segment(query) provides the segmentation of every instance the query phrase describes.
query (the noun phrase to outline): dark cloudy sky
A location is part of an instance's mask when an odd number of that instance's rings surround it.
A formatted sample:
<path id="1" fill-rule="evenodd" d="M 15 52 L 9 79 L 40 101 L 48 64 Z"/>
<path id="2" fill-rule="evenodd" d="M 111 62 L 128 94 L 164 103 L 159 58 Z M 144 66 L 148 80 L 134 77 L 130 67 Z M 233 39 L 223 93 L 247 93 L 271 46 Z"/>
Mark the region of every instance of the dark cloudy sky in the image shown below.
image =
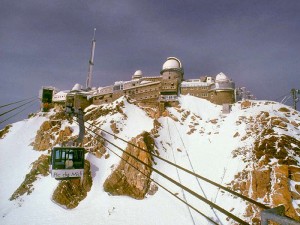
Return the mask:
<path id="1" fill-rule="evenodd" d="M 168 56 L 178 57 L 182 61 L 185 71 L 185 78 L 197 78 L 203 75 L 214 75 L 223 72 L 235 81 L 237 86 L 246 86 L 259 99 L 276 100 L 281 96 L 290 92 L 291 88 L 300 88 L 300 0 L 152 0 L 50 0 L 1 0 L 0 5 L 0 105 L 36 95 L 42 85 L 51 85 L 61 89 L 70 89 L 76 83 L 85 84 L 93 29 L 97 27 L 95 63 L 93 77 L 93 86 L 104 86 L 119 80 L 128 80 L 137 69 L 141 69 L 146 76 L 159 75 L 161 67 Z M 38 106 L 30 110 L 36 111 Z"/>

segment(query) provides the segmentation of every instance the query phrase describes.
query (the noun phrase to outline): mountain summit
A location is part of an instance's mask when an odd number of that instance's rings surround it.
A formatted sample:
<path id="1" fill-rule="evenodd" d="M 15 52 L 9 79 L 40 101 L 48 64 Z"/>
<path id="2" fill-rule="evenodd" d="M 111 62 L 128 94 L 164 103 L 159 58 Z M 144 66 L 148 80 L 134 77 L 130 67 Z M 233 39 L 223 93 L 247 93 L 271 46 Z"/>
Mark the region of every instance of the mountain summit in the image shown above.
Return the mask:
<path id="1" fill-rule="evenodd" d="M 147 225 L 160 224 L 164 225 L 201 224 L 237 224 L 234 220 L 225 215 L 217 209 L 206 204 L 205 199 L 211 202 L 250 224 L 259 224 L 262 209 L 211 184 L 161 160 L 157 156 L 271 208 L 283 204 L 286 210 L 285 214 L 299 221 L 300 209 L 300 113 L 287 106 L 275 102 L 265 101 L 248 101 L 235 103 L 227 114 L 222 113 L 222 106 L 215 105 L 206 100 L 190 96 L 181 96 L 177 107 L 167 107 L 160 117 L 155 108 L 139 106 L 122 97 L 112 103 L 97 106 L 92 105 L 85 109 L 86 134 L 84 140 L 84 146 L 86 150 L 84 179 L 80 180 L 57 181 L 49 173 L 49 158 L 51 148 L 75 139 L 78 134 L 78 125 L 75 118 L 67 118 L 61 110 L 57 108 L 47 113 L 40 112 L 29 119 L 12 124 L 1 131 L 0 148 L 0 175 L 2 183 L 0 191 L 0 200 L 1 224 L 72 224 Z M 181 186 L 192 190 L 205 201 L 198 199 Z M 167 176 L 182 186 L 170 182 L 159 173 Z M 198 212 L 186 205 L 182 201 L 192 205 Z"/>

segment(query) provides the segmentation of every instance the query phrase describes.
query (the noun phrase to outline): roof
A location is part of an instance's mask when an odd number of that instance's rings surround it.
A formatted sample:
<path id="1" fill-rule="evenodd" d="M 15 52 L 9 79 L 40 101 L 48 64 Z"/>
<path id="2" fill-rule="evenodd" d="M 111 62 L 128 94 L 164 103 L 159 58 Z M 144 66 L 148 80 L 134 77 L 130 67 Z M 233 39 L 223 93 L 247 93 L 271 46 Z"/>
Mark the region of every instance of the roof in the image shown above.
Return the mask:
<path id="1" fill-rule="evenodd" d="M 166 62 L 164 63 L 162 67 L 161 74 L 166 71 L 173 70 L 173 71 L 177 71 L 183 74 L 184 73 L 183 70 L 182 64 L 178 58 L 174 57 L 168 57 Z"/>

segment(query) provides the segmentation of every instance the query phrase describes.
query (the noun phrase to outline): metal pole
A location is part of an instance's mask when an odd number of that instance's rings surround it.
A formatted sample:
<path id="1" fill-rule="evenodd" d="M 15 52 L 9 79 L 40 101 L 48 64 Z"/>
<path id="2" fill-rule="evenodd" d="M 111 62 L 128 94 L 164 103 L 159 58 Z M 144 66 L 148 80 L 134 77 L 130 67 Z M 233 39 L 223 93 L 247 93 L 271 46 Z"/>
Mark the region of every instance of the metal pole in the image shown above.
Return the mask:
<path id="1" fill-rule="evenodd" d="M 84 117 L 84 113 L 83 113 L 82 109 L 78 109 L 77 111 L 77 115 L 79 126 L 79 134 L 77 140 L 76 139 L 77 144 L 79 144 L 83 145 L 83 141 L 85 132 Z"/>
<path id="2" fill-rule="evenodd" d="M 293 107 L 296 111 L 296 98 L 297 100 L 296 94 L 296 90 L 295 89 L 291 89 L 291 93 L 293 101 Z"/>
<path id="3" fill-rule="evenodd" d="M 91 56 L 90 55 L 89 66 L 88 73 L 86 83 L 86 87 L 87 89 L 91 88 L 92 84 L 92 73 L 94 62 L 95 47 L 96 43 L 95 36 L 96 28 L 94 28 L 94 35 L 92 41 Z"/>

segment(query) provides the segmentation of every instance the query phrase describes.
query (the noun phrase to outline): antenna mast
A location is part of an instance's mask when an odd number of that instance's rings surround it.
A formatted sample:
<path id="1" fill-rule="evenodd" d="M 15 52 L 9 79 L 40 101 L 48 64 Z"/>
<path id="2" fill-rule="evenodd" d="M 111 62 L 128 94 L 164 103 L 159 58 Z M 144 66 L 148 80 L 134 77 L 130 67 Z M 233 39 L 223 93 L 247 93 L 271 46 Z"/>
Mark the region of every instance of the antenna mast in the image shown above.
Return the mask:
<path id="1" fill-rule="evenodd" d="M 297 109 L 297 102 L 299 101 L 299 97 L 298 99 L 297 94 L 300 94 L 300 89 L 296 90 L 298 89 L 291 89 L 291 93 L 293 101 L 293 107 L 296 111 Z"/>
<path id="2" fill-rule="evenodd" d="M 92 72 L 94 63 L 94 59 L 95 47 L 96 43 L 95 36 L 96 28 L 94 28 L 94 33 L 92 41 L 91 56 L 90 56 L 88 72 L 87 76 L 86 85 L 86 89 L 91 89 L 92 87 Z"/>

